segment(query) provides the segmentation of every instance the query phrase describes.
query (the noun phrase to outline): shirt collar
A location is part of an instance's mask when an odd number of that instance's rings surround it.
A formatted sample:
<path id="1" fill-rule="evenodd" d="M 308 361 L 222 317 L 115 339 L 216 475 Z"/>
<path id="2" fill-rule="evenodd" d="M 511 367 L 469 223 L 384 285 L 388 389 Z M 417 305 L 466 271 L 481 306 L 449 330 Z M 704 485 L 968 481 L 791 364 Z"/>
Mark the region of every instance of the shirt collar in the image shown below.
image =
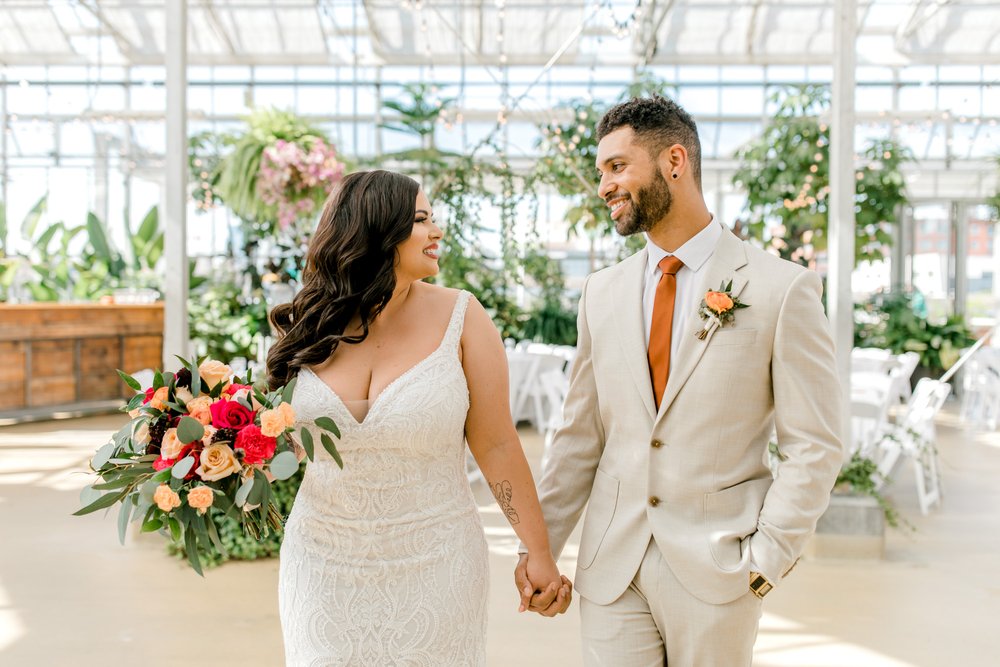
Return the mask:
<path id="1" fill-rule="evenodd" d="M 658 265 L 664 257 L 672 255 L 676 256 L 683 262 L 684 267 L 694 272 L 698 271 L 712 255 L 722 233 L 721 223 L 714 221 L 714 215 L 709 224 L 686 242 L 674 252 L 670 253 L 656 245 L 647 235 L 647 273 L 653 275 L 659 270 Z"/>

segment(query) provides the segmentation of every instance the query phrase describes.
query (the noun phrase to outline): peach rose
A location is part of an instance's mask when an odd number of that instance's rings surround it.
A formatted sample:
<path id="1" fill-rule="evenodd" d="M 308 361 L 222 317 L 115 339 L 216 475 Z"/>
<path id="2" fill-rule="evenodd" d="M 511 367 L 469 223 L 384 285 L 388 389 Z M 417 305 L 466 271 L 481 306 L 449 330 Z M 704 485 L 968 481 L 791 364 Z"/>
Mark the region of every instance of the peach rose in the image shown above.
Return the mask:
<path id="1" fill-rule="evenodd" d="M 164 433 L 161 446 L 161 456 L 165 459 L 176 459 L 179 455 L 184 446 L 177 436 L 177 428 L 169 428 Z"/>
<path id="2" fill-rule="evenodd" d="M 734 303 L 728 295 L 722 292 L 709 291 L 705 296 L 705 300 L 707 307 L 719 315 L 733 309 Z"/>
<path id="3" fill-rule="evenodd" d="M 142 422 L 139 426 L 134 428 L 132 436 L 133 443 L 136 448 L 146 447 L 150 440 L 148 422 Z"/>
<path id="4" fill-rule="evenodd" d="M 165 401 L 167 400 L 169 392 L 169 388 L 165 386 L 156 389 L 147 405 L 161 411 L 165 409 L 166 406 Z"/>
<path id="5" fill-rule="evenodd" d="M 153 499 L 156 505 L 164 512 L 168 512 L 180 506 L 181 503 L 179 495 L 166 484 L 160 484 L 154 493 Z"/>
<path id="6" fill-rule="evenodd" d="M 275 410 L 266 410 L 260 414 L 260 428 L 263 435 L 274 438 L 284 432 L 285 428 L 285 419 L 279 411 Z"/>
<path id="7" fill-rule="evenodd" d="M 203 481 L 215 481 L 227 477 L 232 474 L 240 472 L 241 468 L 232 449 L 227 444 L 217 443 L 204 448 L 200 457 L 200 465 L 195 472 Z"/>
<path id="8" fill-rule="evenodd" d="M 228 381 L 232 373 L 231 367 L 219 361 L 211 359 L 206 359 L 199 367 L 199 375 L 205 382 L 209 389 L 214 388 L 217 384 Z"/>
<path id="9" fill-rule="evenodd" d="M 189 491 L 187 498 L 189 505 L 193 508 L 198 510 L 200 514 L 204 514 L 209 507 L 211 507 L 214 501 L 214 494 L 211 488 L 207 486 L 197 486 Z"/>
<path id="10" fill-rule="evenodd" d="M 282 416 L 286 428 L 294 425 L 296 417 L 296 414 L 292 406 L 288 403 L 283 403 L 278 405 L 277 411 Z"/>
<path id="11" fill-rule="evenodd" d="M 206 426 L 210 424 L 212 419 L 211 414 L 210 407 L 213 401 L 208 395 L 202 395 L 187 402 L 186 406 L 189 412 L 190 416 Z"/>

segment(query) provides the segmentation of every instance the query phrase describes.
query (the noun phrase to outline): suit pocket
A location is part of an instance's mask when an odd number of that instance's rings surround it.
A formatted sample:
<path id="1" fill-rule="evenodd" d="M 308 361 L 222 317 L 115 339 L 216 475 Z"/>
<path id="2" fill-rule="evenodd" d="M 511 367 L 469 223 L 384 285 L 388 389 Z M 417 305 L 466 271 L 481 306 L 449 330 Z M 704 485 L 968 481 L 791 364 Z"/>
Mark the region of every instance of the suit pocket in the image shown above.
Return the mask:
<path id="1" fill-rule="evenodd" d="M 710 551 L 718 566 L 727 572 L 741 568 L 747 538 L 755 532 L 764 498 L 773 481 L 771 477 L 748 480 L 714 493 L 704 494 L 704 512 Z"/>
<path id="2" fill-rule="evenodd" d="M 729 329 L 721 328 L 712 337 L 711 342 L 711 346 L 739 345 L 748 345 L 755 342 L 757 334 L 757 330 L 753 329 Z"/>
<path id="3" fill-rule="evenodd" d="M 578 566 L 582 569 L 587 569 L 592 565 L 601 546 L 616 511 L 619 489 L 619 481 L 603 472 L 598 467 L 591 492 L 583 528 L 578 559 Z"/>

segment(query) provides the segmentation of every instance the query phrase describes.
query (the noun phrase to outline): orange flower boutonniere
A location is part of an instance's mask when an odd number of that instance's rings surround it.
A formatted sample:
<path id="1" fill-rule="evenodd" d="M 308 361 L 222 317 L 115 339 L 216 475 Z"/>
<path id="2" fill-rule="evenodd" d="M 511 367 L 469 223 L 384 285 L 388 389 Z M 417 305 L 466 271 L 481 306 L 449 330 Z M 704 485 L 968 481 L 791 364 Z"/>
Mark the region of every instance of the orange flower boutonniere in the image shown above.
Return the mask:
<path id="1" fill-rule="evenodd" d="M 702 329 L 697 332 L 696 336 L 700 339 L 704 339 L 717 328 L 734 323 L 736 310 L 749 307 L 732 294 L 732 279 L 727 283 L 723 281 L 718 291 L 710 290 L 706 293 L 699 307 L 699 315 L 705 323 Z"/>

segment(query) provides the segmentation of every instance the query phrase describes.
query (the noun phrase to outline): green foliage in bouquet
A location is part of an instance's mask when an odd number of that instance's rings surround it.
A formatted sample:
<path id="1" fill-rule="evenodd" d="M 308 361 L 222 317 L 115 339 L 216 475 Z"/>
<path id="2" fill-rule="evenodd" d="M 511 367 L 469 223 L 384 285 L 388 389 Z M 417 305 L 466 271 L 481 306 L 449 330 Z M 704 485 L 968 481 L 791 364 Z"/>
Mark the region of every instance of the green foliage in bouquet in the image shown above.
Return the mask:
<path id="1" fill-rule="evenodd" d="M 917 311 L 914 292 L 875 293 L 868 301 L 855 305 L 855 345 L 861 347 L 876 347 L 890 350 L 894 354 L 914 351 L 920 355 L 919 365 L 927 369 L 934 376 L 939 376 L 947 370 L 960 358 L 962 349 L 972 345 L 975 340 L 961 315 L 948 316 L 943 322 L 932 322 Z"/>
<path id="2" fill-rule="evenodd" d="M 747 191 L 747 205 L 741 221 L 750 236 L 769 244 L 784 258 L 807 265 L 815 259 L 816 253 L 826 249 L 828 242 L 830 136 L 829 127 L 821 118 L 830 108 L 830 90 L 822 84 L 780 89 L 770 99 L 778 107 L 761 135 L 737 151 L 736 157 L 742 163 L 733 176 L 733 184 Z M 913 159 L 909 149 L 889 139 L 871 141 L 863 151 L 864 164 L 855 170 L 856 263 L 883 259 L 892 242 L 891 225 L 898 223 L 898 213 L 908 201 L 901 165 Z"/>
<path id="3" fill-rule="evenodd" d="M 143 393 L 137 380 L 119 370 L 122 380 L 137 393 L 123 409 L 132 418 L 94 455 L 90 466 L 100 479 L 81 492 L 82 507 L 75 515 L 84 515 L 119 504 L 118 529 L 122 544 L 130 523 L 138 523 L 143 532 L 159 532 L 185 557 L 195 571 L 202 575 L 202 561 L 229 557 L 217 520 L 223 516 L 236 523 L 243 533 L 257 542 L 281 530 L 283 518 L 269 479 L 288 480 L 300 469 L 292 437 L 296 420 L 290 404 L 296 380 L 274 391 L 252 384 L 252 376 L 231 378 L 230 367 L 210 359 L 197 364 L 179 358 L 183 366 L 176 374 L 155 371 L 152 387 Z M 339 430 L 332 420 L 323 416 L 313 421 L 323 447 L 340 467 L 344 465 L 331 436 L 340 438 Z M 313 435 L 307 426 L 297 431 L 304 454 L 311 462 L 315 454 Z"/>
<path id="4" fill-rule="evenodd" d="M 284 534 L 283 528 L 272 530 L 267 534 L 256 538 L 244 531 L 240 521 L 215 508 L 208 510 L 213 514 L 221 544 L 225 548 L 221 551 L 211 544 L 201 555 L 201 564 L 205 567 L 215 567 L 231 560 L 252 560 L 277 557 Z M 272 501 L 281 517 L 288 517 L 303 476 L 304 471 L 301 467 L 293 476 L 285 480 L 275 480 L 271 485 Z M 167 544 L 169 554 L 184 558 L 183 544 L 171 542 Z"/>

